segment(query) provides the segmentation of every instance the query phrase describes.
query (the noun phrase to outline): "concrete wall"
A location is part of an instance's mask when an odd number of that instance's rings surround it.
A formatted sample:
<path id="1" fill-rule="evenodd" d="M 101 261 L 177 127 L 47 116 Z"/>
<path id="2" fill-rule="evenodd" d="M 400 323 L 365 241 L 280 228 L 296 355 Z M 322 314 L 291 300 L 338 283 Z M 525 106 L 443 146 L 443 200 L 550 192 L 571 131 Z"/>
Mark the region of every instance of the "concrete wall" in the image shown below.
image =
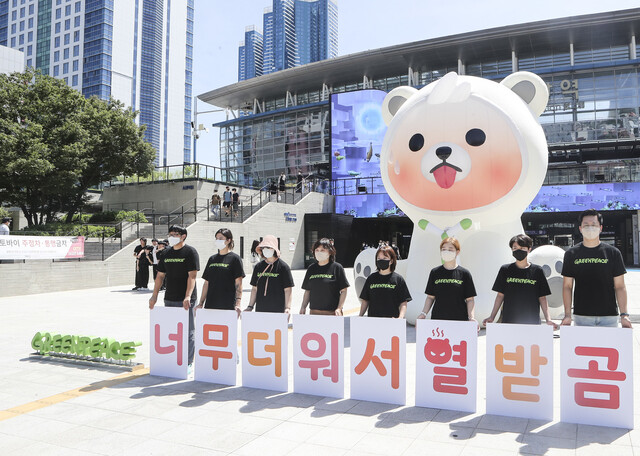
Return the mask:
<path id="1" fill-rule="evenodd" d="M 250 260 L 250 250 L 252 241 L 268 234 L 272 234 L 281 239 L 281 257 L 294 269 L 304 268 L 304 213 L 333 212 L 334 200 L 332 196 L 318 193 L 309 193 L 296 205 L 270 202 L 243 224 L 218 222 L 199 221 L 189 226 L 187 243 L 195 247 L 200 255 L 201 269 L 205 266 L 207 260 L 214 252 L 213 240 L 216 231 L 223 227 L 229 228 L 233 233 L 236 244 L 235 252 L 240 253 L 240 237 L 244 237 L 244 259 L 245 273 L 249 276 L 253 267 Z M 77 262 L 52 262 L 48 260 L 32 260 L 25 263 L 0 264 L 0 275 L 2 282 L 0 289 L 0 297 L 121 285 L 125 287 L 133 286 L 135 273 L 133 250 L 139 241 L 135 240 L 105 261 Z M 295 214 L 296 221 L 286 221 L 284 213 Z M 289 251 L 290 238 L 295 241 L 295 251 Z"/>
<path id="2" fill-rule="evenodd" d="M 205 205 L 206 199 L 210 199 L 215 189 L 222 197 L 226 184 L 216 183 L 200 180 L 187 180 L 189 181 L 144 183 L 132 185 L 122 185 L 105 188 L 103 195 L 103 210 L 119 210 L 123 205 L 126 210 L 136 209 L 136 202 L 140 210 L 153 207 L 157 213 L 168 213 L 187 203 L 193 202 L 195 198 L 199 198 L 198 205 Z M 258 191 L 251 189 L 236 187 L 242 201 Z"/>

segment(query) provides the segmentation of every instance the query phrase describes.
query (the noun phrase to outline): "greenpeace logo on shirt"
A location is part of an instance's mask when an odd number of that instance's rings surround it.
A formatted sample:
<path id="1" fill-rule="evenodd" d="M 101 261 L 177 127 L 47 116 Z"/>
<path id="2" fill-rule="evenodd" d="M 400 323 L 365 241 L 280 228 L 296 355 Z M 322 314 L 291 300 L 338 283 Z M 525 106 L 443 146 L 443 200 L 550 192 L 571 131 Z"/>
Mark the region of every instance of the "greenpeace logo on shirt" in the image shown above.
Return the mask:
<path id="1" fill-rule="evenodd" d="M 258 273 L 258 277 L 274 277 L 274 278 L 279 276 L 279 273 L 265 272 L 261 272 L 263 273 Z"/>
<path id="2" fill-rule="evenodd" d="M 384 288 L 389 289 L 395 289 L 396 285 L 397 284 L 371 284 L 370 287 L 370 289 Z"/>
<path id="3" fill-rule="evenodd" d="M 185 261 L 185 258 L 168 258 L 163 261 L 166 263 L 181 263 Z"/>
<path id="4" fill-rule="evenodd" d="M 585 258 L 581 259 L 577 259 L 573 261 L 575 265 L 584 264 L 606 264 L 608 263 L 608 259 L 598 258 Z"/>
<path id="5" fill-rule="evenodd" d="M 229 265 L 225 263 L 211 263 L 209 267 L 218 267 L 227 268 Z"/>
<path id="6" fill-rule="evenodd" d="M 508 277 L 506 280 L 507 283 L 511 283 L 526 284 L 535 285 L 537 280 L 518 278 L 512 277 Z"/>
<path id="7" fill-rule="evenodd" d="M 435 282 L 436 286 L 438 284 L 452 284 L 461 285 L 463 284 L 463 280 L 455 279 L 436 279 Z"/>
<path id="8" fill-rule="evenodd" d="M 310 280 L 315 279 L 324 279 L 322 278 L 332 279 L 334 275 L 330 274 L 314 274 L 309 277 Z"/>

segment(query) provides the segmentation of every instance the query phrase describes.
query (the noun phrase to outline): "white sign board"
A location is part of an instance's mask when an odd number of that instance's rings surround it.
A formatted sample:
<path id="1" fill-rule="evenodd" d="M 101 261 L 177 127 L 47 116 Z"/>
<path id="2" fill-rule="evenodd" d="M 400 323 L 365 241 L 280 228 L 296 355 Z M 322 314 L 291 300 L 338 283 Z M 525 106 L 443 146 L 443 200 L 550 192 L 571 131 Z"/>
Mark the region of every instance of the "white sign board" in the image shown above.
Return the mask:
<path id="1" fill-rule="evenodd" d="M 628 429 L 633 429 L 633 406 L 634 402 L 633 387 L 633 330 L 624 328 L 562 326 L 561 331 L 561 364 L 561 421 L 575 423 L 616 427 Z"/>
<path id="2" fill-rule="evenodd" d="M 237 312 L 232 310 L 197 309 L 195 324 L 195 367 L 194 380 L 229 385 L 236 385 L 238 333 L 238 323 Z"/>
<path id="3" fill-rule="evenodd" d="M 473 321 L 454 321 L 419 319 L 416 323 L 416 381 L 415 402 L 416 406 L 471 412 L 476 412 L 477 384 L 477 323 Z"/>
<path id="4" fill-rule="evenodd" d="M 171 307 L 155 306 L 150 312 L 150 375 L 161 376 L 182 379 L 186 379 L 188 374 L 188 352 L 189 312 L 181 307 Z"/>
<path id="5" fill-rule="evenodd" d="M 401 319 L 366 317 L 350 317 L 351 368 L 350 377 L 350 390 L 351 398 L 355 399 L 404 405 L 406 401 L 406 321 Z"/>
<path id="6" fill-rule="evenodd" d="M 287 392 L 288 388 L 288 316 L 283 313 L 251 312 L 243 312 L 242 317 L 242 386 Z"/>
<path id="7" fill-rule="evenodd" d="M 486 342 L 487 349 L 486 398 L 486 412 L 492 414 L 546 420 L 553 420 L 553 327 L 548 325 L 525 325 L 492 323 L 487 325 Z"/>
<path id="8" fill-rule="evenodd" d="M 294 392 L 299 393 L 338 398 L 344 398 L 344 326 L 345 322 L 344 317 L 315 315 L 293 315 L 293 358 Z"/>
<path id="9" fill-rule="evenodd" d="M 0 237 L 0 259 L 51 259 L 80 258 L 84 257 L 84 237 L 26 236 L 4 235 Z"/>

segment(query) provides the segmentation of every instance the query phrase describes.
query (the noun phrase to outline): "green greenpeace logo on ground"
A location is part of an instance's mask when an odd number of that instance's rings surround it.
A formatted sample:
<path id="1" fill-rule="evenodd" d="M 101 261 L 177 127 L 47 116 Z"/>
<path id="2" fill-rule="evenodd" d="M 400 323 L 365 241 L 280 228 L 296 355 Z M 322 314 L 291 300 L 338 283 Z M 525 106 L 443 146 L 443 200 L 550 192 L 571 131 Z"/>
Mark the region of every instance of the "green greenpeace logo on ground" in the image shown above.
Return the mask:
<path id="1" fill-rule="evenodd" d="M 584 258 L 582 259 L 576 259 L 574 262 L 575 265 L 584 264 L 606 264 L 608 263 L 608 259 L 598 258 Z"/>
<path id="2" fill-rule="evenodd" d="M 436 281 L 435 279 L 435 284 L 452 284 L 461 285 L 463 284 L 463 280 L 453 279 L 437 279 Z"/>
<path id="3" fill-rule="evenodd" d="M 310 280 L 315 279 L 324 279 L 322 278 L 332 279 L 334 275 L 330 274 L 314 274 L 309 277 Z"/>
<path id="4" fill-rule="evenodd" d="M 125 361 L 132 360 L 136 355 L 136 347 L 143 344 L 140 342 L 119 342 L 109 338 L 95 338 L 84 336 L 64 335 L 58 334 L 52 335 L 47 332 L 37 332 L 32 339 L 31 345 L 33 349 L 44 355 L 51 354 L 68 354 L 98 358 L 108 358 Z"/>
<path id="5" fill-rule="evenodd" d="M 506 280 L 507 284 L 508 283 L 527 284 L 534 285 L 536 284 L 536 280 L 520 278 L 508 277 Z"/>
<path id="6" fill-rule="evenodd" d="M 370 287 L 370 289 L 384 288 L 389 289 L 395 289 L 396 285 L 397 284 L 371 284 Z"/>

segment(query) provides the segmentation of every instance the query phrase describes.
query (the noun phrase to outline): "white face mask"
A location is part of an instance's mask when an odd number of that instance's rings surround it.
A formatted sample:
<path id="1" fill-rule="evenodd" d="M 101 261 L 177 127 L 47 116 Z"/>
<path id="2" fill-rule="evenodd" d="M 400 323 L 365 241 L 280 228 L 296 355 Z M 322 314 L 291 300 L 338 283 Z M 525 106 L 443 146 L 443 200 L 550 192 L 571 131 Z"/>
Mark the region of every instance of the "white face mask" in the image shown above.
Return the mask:
<path id="1" fill-rule="evenodd" d="M 174 246 L 179 243 L 180 243 L 181 239 L 180 237 L 179 237 L 172 236 L 168 238 L 169 245 L 173 247 Z"/>
<path id="2" fill-rule="evenodd" d="M 265 258 L 269 258 L 273 257 L 275 252 L 274 249 L 270 248 L 263 248 L 262 251 L 262 253 Z"/>
<path id="3" fill-rule="evenodd" d="M 443 250 L 441 252 L 441 257 L 444 262 L 448 262 L 454 260 L 456 257 L 456 253 L 455 251 Z"/>
<path id="4" fill-rule="evenodd" d="M 316 253 L 315 251 L 315 256 L 316 260 L 320 262 L 329 259 L 330 255 L 328 252 L 322 251 L 317 251 Z"/>
<path id="5" fill-rule="evenodd" d="M 215 245 L 218 250 L 223 250 L 226 246 L 227 245 L 225 240 L 221 239 L 216 239 L 215 241 Z"/>
<path id="6" fill-rule="evenodd" d="M 591 240 L 597 239 L 600 233 L 600 228 L 598 227 L 592 226 L 582 227 L 582 234 L 584 238 L 584 239 Z"/>

